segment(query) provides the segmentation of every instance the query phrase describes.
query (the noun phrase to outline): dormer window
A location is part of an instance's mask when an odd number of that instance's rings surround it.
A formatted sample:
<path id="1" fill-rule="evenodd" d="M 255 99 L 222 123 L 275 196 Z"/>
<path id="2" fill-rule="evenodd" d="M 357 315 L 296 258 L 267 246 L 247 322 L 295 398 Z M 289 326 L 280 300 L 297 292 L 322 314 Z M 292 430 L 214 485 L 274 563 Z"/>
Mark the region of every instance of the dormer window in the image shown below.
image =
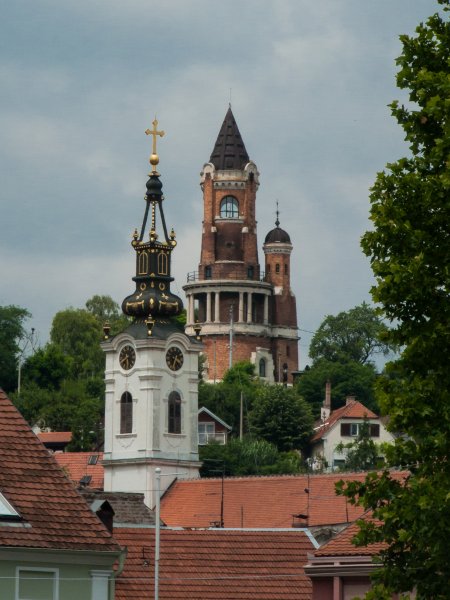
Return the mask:
<path id="1" fill-rule="evenodd" d="M 239 205 L 238 200 L 233 196 L 229 195 L 224 197 L 221 201 L 220 208 L 220 217 L 230 219 L 239 217 Z"/>
<path id="2" fill-rule="evenodd" d="M 14 508 L 6 499 L 0 491 L 0 521 L 5 520 L 21 520 L 21 516 L 19 514 Z"/>

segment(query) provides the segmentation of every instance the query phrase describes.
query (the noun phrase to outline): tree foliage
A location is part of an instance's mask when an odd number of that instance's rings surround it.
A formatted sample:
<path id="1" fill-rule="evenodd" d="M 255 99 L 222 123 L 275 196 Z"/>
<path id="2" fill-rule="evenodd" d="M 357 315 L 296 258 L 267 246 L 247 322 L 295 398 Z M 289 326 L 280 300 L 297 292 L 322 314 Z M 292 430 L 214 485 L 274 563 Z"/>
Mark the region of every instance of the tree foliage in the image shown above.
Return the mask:
<path id="1" fill-rule="evenodd" d="M 26 320 L 32 316 L 26 309 L 14 305 L 0 306 L 0 387 L 7 392 L 15 390 L 17 386 L 17 375 L 18 361 L 20 353 L 20 343 L 25 335 L 24 325 Z"/>
<path id="2" fill-rule="evenodd" d="M 227 476 L 236 476 L 282 474 L 292 474 L 299 473 L 301 469 L 301 460 L 298 452 L 278 452 L 276 446 L 262 439 L 255 439 L 251 437 L 246 437 L 242 440 L 233 437 L 225 446 L 217 443 L 211 443 L 199 448 L 200 459 L 203 463 L 199 473 L 203 477 L 218 477 L 222 475 Z"/>
<path id="3" fill-rule="evenodd" d="M 240 420 L 240 414 L 241 394 L 243 399 L 244 409 L 244 428 L 247 429 L 247 416 L 253 405 L 254 400 L 258 387 L 261 385 L 259 381 L 254 375 L 254 365 L 249 362 L 242 361 L 236 364 L 226 372 L 222 381 L 215 384 L 200 382 L 199 389 L 199 406 L 204 406 L 222 419 L 233 428 L 234 432 L 239 432 Z"/>
<path id="4" fill-rule="evenodd" d="M 359 425 L 358 435 L 355 440 L 346 444 L 342 442 L 336 446 L 336 451 L 345 454 L 345 464 L 342 470 L 355 471 L 365 471 L 372 470 L 381 464 L 380 458 L 381 450 L 378 445 L 374 442 L 370 434 L 370 422 L 365 418 Z"/>
<path id="5" fill-rule="evenodd" d="M 23 384 L 20 395 L 13 394 L 12 398 L 30 424 L 54 430 L 72 430 L 71 450 L 88 450 L 99 445 L 102 440 L 102 427 L 104 407 L 104 356 L 100 346 L 104 321 L 109 321 L 112 334 L 120 332 L 128 324 L 128 320 L 121 315 L 118 304 L 108 296 L 95 295 L 87 301 L 85 309 L 68 308 L 55 314 L 50 335 L 50 342 L 27 359 L 23 367 Z"/>
<path id="6" fill-rule="evenodd" d="M 294 388 L 288 388 L 281 385 L 266 385 L 259 386 L 249 417 L 250 430 L 253 435 L 274 445 L 279 451 L 283 452 L 305 448 L 311 434 L 313 422 L 311 408 L 303 399 Z"/>
<path id="7" fill-rule="evenodd" d="M 415 587 L 419 599 L 447 599 L 450 568 L 448 557 L 448 541 L 450 534 L 450 368 L 450 99 L 450 39 L 449 0 L 439 0 L 444 12 L 433 15 L 416 29 L 416 36 L 401 36 L 404 51 L 397 61 L 399 68 L 397 83 L 400 88 L 409 90 L 409 106 L 392 103 L 392 113 L 404 130 L 411 152 L 409 156 L 389 165 L 378 175 L 371 194 L 371 216 L 375 229 L 365 234 L 362 241 L 364 252 L 370 257 L 376 283 L 372 291 L 373 299 L 380 304 L 386 317 L 396 323 L 388 335 L 389 341 L 403 348 L 400 358 L 386 368 L 389 376 L 381 377 L 378 387 L 379 401 L 384 412 L 390 414 L 390 430 L 404 432 L 386 454 L 387 464 L 410 470 L 405 481 L 396 480 L 387 469 L 381 475 L 371 474 L 363 484 L 352 483 L 346 491 L 351 499 L 370 509 L 380 522 L 364 524 L 358 542 L 386 541 L 388 548 L 381 553 L 382 567 L 377 575 L 378 589 L 369 596 L 373 598 L 394 592 L 406 592 Z"/>
<path id="8" fill-rule="evenodd" d="M 340 312 L 337 316 L 328 315 L 324 320 L 314 335 L 310 345 L 309 354 L 314 362 L 324 359 L 330 362 L 337 362 L 341 363 L 356 362 L 364 365 L 371 361 L 375 354 L 381 353 L 386 356 L 391 350 L 393 346 L 384 340 L 388 329 L 377 314 L 374 308 L 364 302 L 359 306 L 355 307 L 346 312 Z"/>
<path id="9" fill-rule="evenodd" d="M 353 361 L 344 363 L 334 362 L 323 359 L 317 361 L 312 367 L 304 371 L 296 385 L 298 392 L 308 403 L 311 407 L 315 418 L 319 417 L 324 398 L 326 382 L 330 380 L 332 392 L 332 411 L 345 405 L 346 397 L 350 395 L 354 396 L 367 407 L 377 413 L 378 407 L 375 396 L 374 386 L 377 376 L 376 370 L 373 364 L 363 364 Z"/>

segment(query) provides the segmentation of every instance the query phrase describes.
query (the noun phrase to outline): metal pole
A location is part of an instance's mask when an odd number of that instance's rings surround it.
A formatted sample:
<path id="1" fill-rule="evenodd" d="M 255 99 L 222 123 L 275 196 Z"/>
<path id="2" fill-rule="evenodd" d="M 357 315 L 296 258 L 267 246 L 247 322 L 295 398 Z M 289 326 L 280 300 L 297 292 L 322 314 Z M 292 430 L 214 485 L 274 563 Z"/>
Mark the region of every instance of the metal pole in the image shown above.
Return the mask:
<path id="1" fill-rule="evenodd" d="M 233 305 L 231 305 L 230 308 L 230 324 L 229 345 L 229 367 L 231 370 L 233 359 Z"/>
<path id="2" fill-rule="evenodd" d="M 155 520 L 155 554 L 154 577 L 154 600 L 159 600 L 159 571 L 160 549 L 160 490 L 161 474 L 161 470 L 158 466 L 155 470 L 156 491 Z"/>
<path id="3" fill-rule="evenodd" d="M 241 390 L 240 401 L 240 440 L 244 439 L 243 438 L 243 393 Z"/>

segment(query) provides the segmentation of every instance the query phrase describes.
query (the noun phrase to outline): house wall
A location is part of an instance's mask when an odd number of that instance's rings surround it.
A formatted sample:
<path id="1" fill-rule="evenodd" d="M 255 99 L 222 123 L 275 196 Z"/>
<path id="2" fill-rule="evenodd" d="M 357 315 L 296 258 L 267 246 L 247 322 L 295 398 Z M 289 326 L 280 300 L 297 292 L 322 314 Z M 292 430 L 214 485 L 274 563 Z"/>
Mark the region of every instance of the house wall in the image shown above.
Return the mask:
<path id="1" fill-rule="evenodd" d="M 5 600 L 18 600 L 18 568 L 32 571 L 38 573 L 44 571 L 56 571 L 57 586 L 58 594 L 53 598 L 46 598 L 46 600 L 114 600 L 108 581 L 108 576 L 112 571 L 112 564 L 96 563 L 94 558 L 91 562 L 85 558 L 87 564 L 78 564 L 80 557 L 71 557 L 72 564 L 66 561 L 64 556 L 59 560 L 54 556 L 48 561 L 35 561 L 35 552 L 31 553 L 21 550 L 16 557 L 8 553 L 0 552 L 0 576 L 1 586 L 0 597 Z M 45 550 L 39 550 L 39 557 L 44 559 L 46 554 Z M 98 577 L 99 573 L 104 576 Z"/>
<path id="2" fill-rule="evenodd" d="M 338 460 L 345 461 L 345 454 L 340 454 L 335 451 L 336 446 L 341 442 L 345 444 L 349 443 L 356 439 L 354 436 L 341 436 L 341 423 L 362 423 L 364 419 L 356 419 L 342 418 L 323 436 L 322 441 L 315 444 L 312 449 L 312 458 L 323 455 L 328 465 L 328 468 L 333 468 L 335 461 Z M 386 429 L 379 418 L 375 419 L 368 419 L 369 424 L 380 424 L 380 436 L 372 438 L 375 443 L 393 442 L 394 438 Z"/>

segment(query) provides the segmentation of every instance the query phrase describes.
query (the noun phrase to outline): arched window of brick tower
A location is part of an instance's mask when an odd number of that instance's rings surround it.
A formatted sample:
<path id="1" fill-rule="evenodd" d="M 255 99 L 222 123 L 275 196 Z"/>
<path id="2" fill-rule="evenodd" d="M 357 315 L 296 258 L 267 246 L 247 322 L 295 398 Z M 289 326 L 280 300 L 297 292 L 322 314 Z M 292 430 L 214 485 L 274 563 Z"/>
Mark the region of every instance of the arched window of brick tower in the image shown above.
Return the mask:
<path id="1" fill-rule="evenodd" d="M 220 218 L 238 218 L 239 214 L 239 204 L 237 199 L 233 196 L 228 195 L 223 198 L 220 205 Z"/>
<path id="2" fill-rule="evenodd" d="M 179 392 L 173 391 L 169 394 L 168 403 L 168 432 L 171 433 L 177 434 L 181 433 L 181 398 Z"/>
<path id="3" fill-rule="evenodd" d="M 120 434 L 128 433 L 132 433 L 133 419 L 133 402 L 131 394 L 128 392 L 124 392 L 121 397 L 120 406 Z"/>
<path id="4" fill-rule="evenodd" d="M 262 377 L 266 377 L 266 360 L 263 358 L 262 357 L 259 361 L 259 376 Z"/>

